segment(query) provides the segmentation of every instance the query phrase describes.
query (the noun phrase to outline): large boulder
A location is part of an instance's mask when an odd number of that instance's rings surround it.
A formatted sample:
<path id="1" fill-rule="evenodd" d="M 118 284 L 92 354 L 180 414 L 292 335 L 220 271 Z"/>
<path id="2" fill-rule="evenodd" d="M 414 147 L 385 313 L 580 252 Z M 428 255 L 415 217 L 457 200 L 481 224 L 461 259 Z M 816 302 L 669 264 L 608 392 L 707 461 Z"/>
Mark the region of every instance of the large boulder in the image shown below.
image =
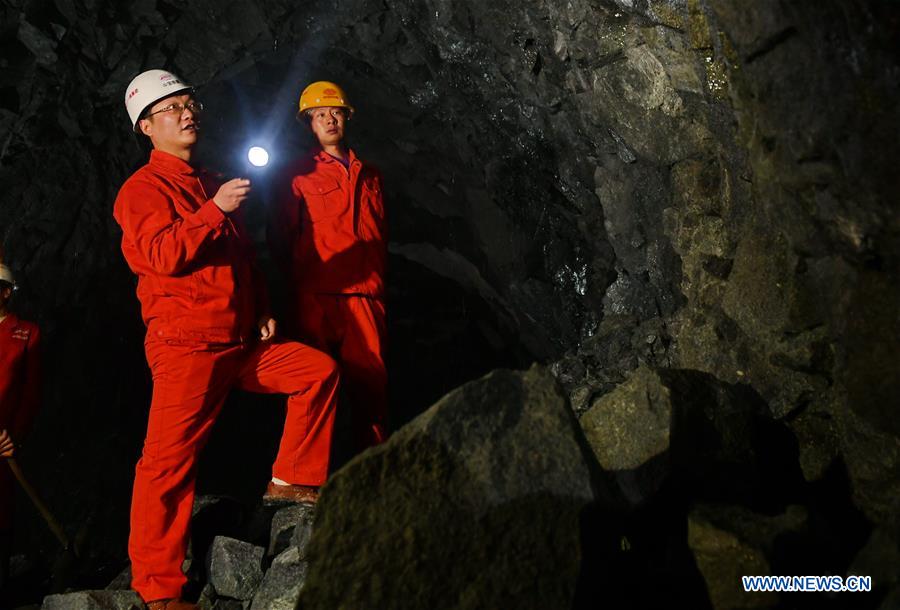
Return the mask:
<path id="1" fill-rule="evenodd" d="M 769 495 L 775 496 L 792 482 L 801 481 L 796 455 L 789 431 L 768 416 L 765 405 L 749 386 L 727 384 L 706 373 L 675 369 L 656 369 L 641 365 L 621 386 L 595 400 L 579 421 L 601 467 L 614 475 L 622 493 L 631 505 L 639 505 L 650 499 L 668 482 L 707 498 L 744 500 L 759 502 Z M 757 493 L 760 487 L 768 490 L 764 496 Z"/>
<path id="2" fill-rule="evenodd" d="M 499 370 L 454 390 L 380 446 L 359 455 L 326 484 L 317 508 L 317 519 L 309 549 L 310 567 L 298 608 L 571 608 L 583 556 L 581 520 L 587 507 L 598 498 L 592 481 L 592 459 L 576 421 L 552 376 L 543 368 L 535 367 L 524 373 Z"/>

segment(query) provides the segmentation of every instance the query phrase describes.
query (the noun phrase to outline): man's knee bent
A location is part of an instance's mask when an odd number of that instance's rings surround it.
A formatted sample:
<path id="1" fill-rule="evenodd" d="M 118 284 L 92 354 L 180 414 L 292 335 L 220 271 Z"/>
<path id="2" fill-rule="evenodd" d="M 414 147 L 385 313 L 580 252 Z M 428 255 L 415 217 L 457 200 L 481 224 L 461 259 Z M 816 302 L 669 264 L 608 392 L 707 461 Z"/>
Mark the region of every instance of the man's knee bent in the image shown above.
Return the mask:
<path id="1" fill-rule="evenodd" d="M 303 371 L 302 376 L 304 383 L 294 391 L 301 392 L 307 390 L 311 384 L 320 384 L 324 386 L 336 384 L 340 376 L 340 368 L 336 361 L 325 352 L 307 345 L 297 344 L 304 346 L 302 350 L 298 349 L 295 356 L 302 365 L 299 369 Z"/>
<path id="2" fill-rule="evenodd" d="M 336 384 L 340 377 L 340 367 L 336 361 L 330 356 L 324 352 L 320 351 L 319 352 L 321 359 L 320 369 L 322 374 L 321 378 L 324 385 L 332 384 Z"/>

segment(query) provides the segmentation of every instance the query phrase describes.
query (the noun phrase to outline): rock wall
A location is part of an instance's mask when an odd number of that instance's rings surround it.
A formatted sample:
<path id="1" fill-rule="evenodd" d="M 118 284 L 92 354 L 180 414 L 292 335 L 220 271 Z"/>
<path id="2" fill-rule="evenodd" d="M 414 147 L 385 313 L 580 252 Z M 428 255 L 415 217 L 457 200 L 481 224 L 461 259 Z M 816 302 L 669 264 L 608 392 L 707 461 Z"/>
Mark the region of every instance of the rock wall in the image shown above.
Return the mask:
<path id="1" fill-rule="evenodd" d="M 344 83 L 358 108 L 353 144 L 386 173 L 391 225 L 391 376 L 394 428 L 402 425 L 450 389 L 499 366 L 521 367 L 535 360 L 551 363 L 578 414 L 586 412 L 642 364 L 699 371 L 724 384 L 746 384 L 796 436 L 803 475 L 810 484 L 846 475 L 851 498 L 867 519 L 895 533 L 900 527 L 900 429 L 896 415 L 899 331 L 897 155 L 900 18 L 891 2 L 792 3 L 775 0 L 739 4 L 715 0 L 591 0 L 476 3 L 440 0 L 356 0 L 340 3 L 149 0 L 125 5 L 104 0 L 3 1 L 0 5 L 0 236 L 8 260 L 22 279 L 16 305 L 45 328 L 47 371 L 45 406 L 24 459 L 55 508 L 95 556 L 92 569 L 105 574 L 122 558 L 132 464 L 137 460 L 149 393 L 133 279 L 121 259 L 111 207 L 118 186 L 147 153 L 128 131 L 121 95 L 130 77 L 145 67 L 167 67 L 198 85 L 207 108 L 203 160 L 233 175 L 248 172 L 238 156 L 251 139 L 270 143 L 278 165 L 308 144 L 291 116 L 302 83 L 325 77 Z M 276 403 L 238 396 L 208 451 L 207 464 L 244 466 L 239 481 L 227 480 L 208 465 L 202 478 L 214 490 L 257 494 L 273 449 L 278 420 Z M 53 541 L 23 503 L 21 525 L 51 557 Z M 253 174 L 260 195 L 250 219 L 259 243 L 270 174 Z M 228 443 L 249 434 L 262 449 L 248 464 L 229 456 Z"/>

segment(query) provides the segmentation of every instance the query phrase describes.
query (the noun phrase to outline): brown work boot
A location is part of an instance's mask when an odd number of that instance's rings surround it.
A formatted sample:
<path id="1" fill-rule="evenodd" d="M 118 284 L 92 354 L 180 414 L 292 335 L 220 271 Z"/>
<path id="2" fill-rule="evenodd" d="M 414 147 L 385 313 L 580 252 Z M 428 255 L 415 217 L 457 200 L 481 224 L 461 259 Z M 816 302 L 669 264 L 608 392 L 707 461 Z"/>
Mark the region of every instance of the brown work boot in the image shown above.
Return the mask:
<path id="1" fill-rule="evenodd" d="M 176 599 L 166 599 L 162 600 L 157 600 L 146 603 L 148 610 L 198 610 L 199 606 L 195 604 Z"/>
<path id="2" fill-rule="evenodd" d="M 301 485 L 280 485 L 270 481 L 263 496 L 263 502 L 268 504 L 281 503 L 305 503 L 314 504 L 317 502 L 319 494 L 317 487 Z"/>

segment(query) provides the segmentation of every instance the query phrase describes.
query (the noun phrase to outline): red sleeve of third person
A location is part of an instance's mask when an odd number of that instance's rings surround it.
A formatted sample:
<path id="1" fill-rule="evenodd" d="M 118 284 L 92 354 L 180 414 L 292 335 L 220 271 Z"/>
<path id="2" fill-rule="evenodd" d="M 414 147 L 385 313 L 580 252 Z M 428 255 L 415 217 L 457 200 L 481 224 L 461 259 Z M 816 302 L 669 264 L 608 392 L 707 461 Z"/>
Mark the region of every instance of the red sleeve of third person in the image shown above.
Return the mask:
<path id="1" fill-rule="evenodd" d="M 14 411 L 12 423 L 10 427 L 12 436 L 18 443 L 26 436 L 37 413 L 41 398 L 41 373 L 40 334 L 37 325 L 32 325 L 30 331 L 25 356 L 25 367 L 20 406 Z"/>

